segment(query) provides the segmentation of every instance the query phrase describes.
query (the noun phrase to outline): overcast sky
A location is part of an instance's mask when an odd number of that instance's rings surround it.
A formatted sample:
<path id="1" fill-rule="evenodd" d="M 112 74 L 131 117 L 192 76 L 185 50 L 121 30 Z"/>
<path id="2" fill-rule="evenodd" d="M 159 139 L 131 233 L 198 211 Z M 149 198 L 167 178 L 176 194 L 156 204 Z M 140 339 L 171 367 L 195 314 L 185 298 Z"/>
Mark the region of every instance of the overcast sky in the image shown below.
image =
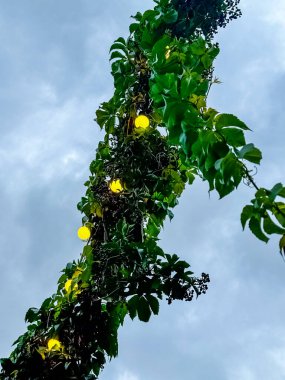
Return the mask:
<path id="1" fill-rule="evenodd" d="M 108 50 L 113 40 L 120 36 L 127 37 L 131 14 L 154 6 L 151 0 L 111 0 L 103 1 L 79 0 L 0 1 L 0 200 L 0 260 L 1 270 L 0 357 L 10 355 L 12 342 L 25 331 L 24 316 L 28 307 L 37 306 L 55 291 L 60 271 L 68 261 L 78 258 L 83 245 L 75 235 L 82 222 L 76 205 L 85 192 L 84 183 L 89 175 L 89 166 L 101 136 L 93 118 L 99 104 L 112 96 L 113 87 L 108 58 Z M 208 294 L 192 302 L 161 303 L 161 314 L 147 323 L 127 320 L 120 332 L 119 357 L 105 367 L 101 380 L 285 380 L 284 276 L 285 265 L 278 252 L 278 239 L 274 238 L 266 246 L 247 231 L 242 232 L 239 218 L 242 207 L 253 197 L 254 191 L 242 185 L 237 192 L 220 201 L 214 192 L 209 199 L 206 184 L 198 181 L 185 192 L 175 212 L 175 219 L 166 225 L 161 237 L 161 246 L 170 253 L 176 253 L 190 262 L 195 273 L 207 272 L 212 277 Z M 256 177 L 258 184 L 269 188 L 278 182 L 285 182 L 284 166 L 285 116 L 285 0 L 240 0 L 244 17 L 232 23 L 216 37 L 220 44 L 221 52 L 216 62 L 216 75 L 224 83 L 212 89 L 208 104 L 222 112 L 234 113 L 247 123 L 254 132 L 247 133 L 247 140 L 262 148 L 264 159 Z"/>

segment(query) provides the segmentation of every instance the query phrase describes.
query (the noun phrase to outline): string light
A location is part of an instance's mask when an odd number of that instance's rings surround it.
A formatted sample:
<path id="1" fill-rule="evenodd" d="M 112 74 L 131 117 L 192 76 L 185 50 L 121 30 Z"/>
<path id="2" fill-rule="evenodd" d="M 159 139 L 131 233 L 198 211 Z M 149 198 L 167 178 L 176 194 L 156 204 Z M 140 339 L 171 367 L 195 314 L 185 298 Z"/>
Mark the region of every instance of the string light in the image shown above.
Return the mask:
<path id="1" fill-rule="evenodd" d="M 90 238 L 91 234 L 91 232 L 89 228 L 85 226 L 83 226 L 79 228 L 77 232 L 78 236 L 81 240 L 88 240 Z"/>
<path id="2" fill-rule="evenodd" d="M 48 350 L 51 351 L 60 351 L 62 348 L 62 344 L 56 339 L 52 338 L 51 340 L 50 338 L 47 344 Z"/>
<path id="3" fill-rule="evenodd" d="M 119 193 L 123 191 L 124 189 L 123 185 L 120 179 L 115 179 L 109 183 L 109 189 L 114 193 Z"/>
<path id="4" fill-rule="evenodd" d="M 72 284 L 73 280 L 77 278 L 78 278 L 78 276 L 82 274 L 82 270 L 79 266 L 78 269 L 77 268 L 72 276 L 72 278 L 67 280 L 64 286 L 65 289 L 68 294 L 73 290 L 75 291 L 75 294 L 79 294 L 81 292 L 78 289 L 78 284 L 76 283 L 75 282 L 72 287 Z"/>
<path id="5" fill-rule="evenodd" d="M 135 130 L 140 132 L 148 128 L 150 124 L 150 121 L 148 117 L 144 115 L 139 115 L 135 120 Z"/>

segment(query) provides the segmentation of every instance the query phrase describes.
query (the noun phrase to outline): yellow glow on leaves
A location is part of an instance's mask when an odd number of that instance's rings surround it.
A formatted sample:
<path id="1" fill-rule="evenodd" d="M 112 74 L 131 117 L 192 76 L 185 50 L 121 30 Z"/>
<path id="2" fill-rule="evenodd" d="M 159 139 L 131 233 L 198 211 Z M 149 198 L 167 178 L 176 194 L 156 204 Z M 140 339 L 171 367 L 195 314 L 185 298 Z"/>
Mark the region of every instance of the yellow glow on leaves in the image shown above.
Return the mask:
<path id="1" fill-rule="evenodd" d="M 79 238 L 82 240 L 88 240 L 90 238 L 91 234 L 91 232 L 89 228 L 85 226 L 83 226 L 79 228 L 77 233 Z"/>
<path id="2" fill-rule="evenodd" d="M 65 284 L 64 287 L 67 293 L 69 293 L 73 290 L 75 290 L 77 294 L 78 293 L 80 292 L 77 292 L 78 288 L 78 284 L 76 282 L 72 287 L 72 279 L 68 279 Z"/>
<path id="3" fill-rule="evenodd" d="M 116 179 L 112 181 L 111 181 L 109 185 L 109 189 L 114 193 L 119 193 L 123 191 L 124 189 L 123 185 L 120 179 Z"/>

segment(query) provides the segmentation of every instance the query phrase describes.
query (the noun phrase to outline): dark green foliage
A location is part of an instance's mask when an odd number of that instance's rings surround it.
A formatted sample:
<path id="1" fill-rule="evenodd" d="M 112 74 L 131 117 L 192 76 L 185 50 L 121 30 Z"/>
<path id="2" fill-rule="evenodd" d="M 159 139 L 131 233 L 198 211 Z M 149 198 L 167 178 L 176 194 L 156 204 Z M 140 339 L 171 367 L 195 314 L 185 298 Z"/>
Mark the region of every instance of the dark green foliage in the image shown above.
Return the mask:
<path id="1" fill-rule="evenodd" d="M 207 38 L 212 38 L 217 31 L 218 27 L 225 27 L 231 20 L 236 19 L 241 16 L 241 10 L 238 8 L 239 0 L 170 0 L 173 6 L 172 14 L 175 10 L 177 17 L 180 21 L 174 26 L 174 34 L 179 37 L 186 37 L 194 35 L 198 35 L 201 33 Z M 167 3 L 167 1 L 162 1 L 163 3 Z"/>

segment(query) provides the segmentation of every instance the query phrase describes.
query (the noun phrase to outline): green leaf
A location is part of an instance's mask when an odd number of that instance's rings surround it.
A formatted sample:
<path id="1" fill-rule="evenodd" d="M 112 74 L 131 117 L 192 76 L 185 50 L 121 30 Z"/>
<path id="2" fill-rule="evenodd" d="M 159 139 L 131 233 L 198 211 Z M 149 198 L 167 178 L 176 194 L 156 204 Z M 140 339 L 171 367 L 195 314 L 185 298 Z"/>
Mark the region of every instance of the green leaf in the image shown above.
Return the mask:
<path id="1" fill-rule="evenodd" d="M 200 75 L 194 72 L 192 73 L 188 73 L 184 74 L 181 80 L 181 95 L 182 99 L 186 99 L 188 100 L 190 96 L 194 93 L 198 86 L 199 85 Z"/>
<path id="2" fill-rule="evenodd" d="M 141 40 L 141 45 L 143 49 L 148 49 L 152 48 L 154 42 L 153 37 L 153 33 L 151 31 L 144 27 Z"/>
<path id="3" fill-rule="evenodd" d="M 128 310 L 130 317 L 132 320 L 136 317 L 137 313 L 137 310 L 139 301 L 139 297 L 138 295 L 134 295 L 133 297 L 128 300 L 127 305 Z"/>
<path id="4" fill-rule="evenodd" d="M 198 39 L 193 42 L 190 46 L 190 49 L 193 54 L 198 55 L 203 55 L 205 53 L 206 49 L 206 45 L 205 40 L 201 37 L 198 38 Z"/>
<path id="5" fill-rule="evenodd" d="M 275 207 L 271 210 L 278 221 L 284 228 L 285 226 L 285 204 L 282 202 L 275 202 Z"/>
<path id="6" fill-rule="evenodd" d="M 277 183 L 270 191 L 270 193 L 269 198 L 272 200 L 276 200 L 274 199 L 278 196 L 284 197 L 285 199 L 285 187 L 283 187 L 282 183 Z"/>
<path id="7" fill-rule="evenodd" d="M 137 307 L 138 318 L 142 321 L 144 322 L 148 322 L 151 316 L 151 312 L 149 304 L 144 296 L 139 297 L 139 301 Z"/>
<path id="8" fill-rule="evenodd" d="M 267 243 L 269 240 L 269 239 L 264 233 L 261 228 L 261 221 L 257 219 L 257 218 L 253 216 L 250 220 L 249 223 L 249 227 L 251 231 L 258 239 Z"/>
<path id="9" fill-rule="evenodd" d="M 246 143 L 243 131 L 239 129 L 235 128 L 222 128 L 220 132 L 224 137 L 226 140 L 227 144 L 228 144 L 233 147 L 237 147 L 244 146 Z"/>
<path id="10" fill-rule="evenodd" d="M 241 222 L 243 229 L 244 230 L 246 223 L 252 216 L 254 212 L 254 207 L 251 205 L 246 205 L 243 209 L 241 215 Z"/>
<path id="11" fill-rule="evenodd" d="M 210 55 L 206 53 L 207 54 L 205 54 L 201 57 L 201 61 L 205 69 L 209 69 L 212 65 L 213 64 L 213 60 L 210 56 Z"/>
<path id="12" fill-rule="evenodd" d="M 131 34 L 137 30 L 139 29 L 139 23 L 132 23 L 131 25 L 130 23 L 129 30 Z"/>
<path id="13" fill-rule="evenodd" d="M 110 57 L 110 61 L 114 59 L 124 59 L 125 61 L 126 57 L 126 56 L 118 51 L 113 51 Z"/>
<path id="14" fill-rule="evenodd" d="M 167 24 L 172 24 L 176 22 L 178 18 L 178 12 L 173 8 L 171 9 L 166 13 L 165 14 L 163 18 L 164 22 Z"/>
<path id="15" fill-rule="evenodd" d="M 280 240 L 279 243 L 280 253 L 284 258 L 285 254 L 285 234 Z"/>
<path id="16" fill-rule="evenodd" d="M 149 303 L 151 309 L 153 313 L 153 314 L 158 315 L 159 311 L 159 303 L 158 299 L 154 296 L 150 294 L 146 296 L 147 299 Z"/>
<path id="17" fill-rule="evenodd" d="M 50 297 L 46 299 L 45 299 L 42 304 L 40 308 L 40 309 L 45 311 L 49 310 L 52 305 L 53 305 L 53 301 L 51 297 Z"/>
<path id="18" fill-rule="evenodd" d="M 128 54 L 128 50 L 125 45 L 126 44 L 119 43 L 117 42 L 113 44 L 110 49 L 109 52 L 116 50 L 120 50 L 124 51 L 125 54 Z"/>
<path id="19" fill-rule="evenodd" d="M 215 117 L 214 121 L 216 129 L 219 130 L 223 128 L 232 126 L 233 127 L 237 127 L 244 130 L 250 130 L 246 125 L 246 124 L 239 119 L 234 115 L 230 114 L 219 114 Z"/>
<path id="20" fill-rule="evenodd" d="M 25 322 L 33 323 L 33 322 L 37 321 L 38 317 L 39 309 L 35 308 L 29 308 L 25 316 Z"/>
<path id="21" fill-rule="evenodd" d="M 264 231 L 268 234 L 279 234 L 283 235 L 285 233 L 285 229 L 282 228 L 275 224 L 272 220 L 268 214 L 264 217 L 263 227 Z"/>
<path id="22" fill-rule="evenodd" d="M 248 161 L 258 164 L 260 164 L 260 162 L 262 158 L 262 154 L 260 150 L 253 145 L 255 144 L 248 144 L 244 146 L 238 153 L 239 158 L 244 159 L 245 159 Z"/>

